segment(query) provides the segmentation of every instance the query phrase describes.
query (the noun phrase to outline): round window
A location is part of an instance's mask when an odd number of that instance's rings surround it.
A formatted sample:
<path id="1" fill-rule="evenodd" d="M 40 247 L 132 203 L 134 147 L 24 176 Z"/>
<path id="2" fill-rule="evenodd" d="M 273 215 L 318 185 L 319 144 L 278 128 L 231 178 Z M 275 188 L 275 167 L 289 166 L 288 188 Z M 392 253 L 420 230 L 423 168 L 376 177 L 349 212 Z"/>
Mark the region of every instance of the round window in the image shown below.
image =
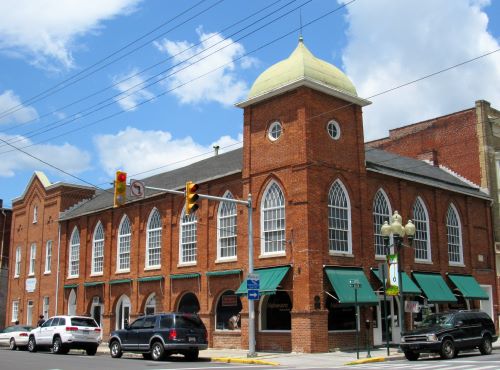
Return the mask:
<path id="1" fill-rule="evenodd" d="M 280 122 L 278 121 L 276 121 L 270 124 L 268 131 L 268 137 L 271 141 L 275 141 L 281 136 L 282 132 L 282 127 Z"/>
<path id="2" fill-rule="evenodd" d="M 337 122 L 334 120 L 330 121 L 329 121 L 327 125 L 327 129 L 328 133 L 332 139 L 337 140 L 339 139 L 340 135 L 340 128 L 338 122 Z"/>

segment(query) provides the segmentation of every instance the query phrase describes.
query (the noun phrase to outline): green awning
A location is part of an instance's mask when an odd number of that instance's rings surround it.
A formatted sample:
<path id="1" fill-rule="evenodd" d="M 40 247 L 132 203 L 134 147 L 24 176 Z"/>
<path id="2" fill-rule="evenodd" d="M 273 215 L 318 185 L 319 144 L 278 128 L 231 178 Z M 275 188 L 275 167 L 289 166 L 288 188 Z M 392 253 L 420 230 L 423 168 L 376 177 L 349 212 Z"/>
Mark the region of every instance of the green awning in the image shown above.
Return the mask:
<path id="1" fill-rule="evenodd" d="M 427 298 L 429 302 L 456 302 L 457 300 L 452 292 L 445 282 L 441 275 L 437 273 L 422 273 L 414 272 L 413 275 L 421 289 L 422 289 Z"/>
<path id="2" fill-rule="evenodd" d="M 327 276 L 331 284 L 337 295 L 340 304 L 355 304 L 355 289 L 350 286 L 350 280 L 358 280 L 361 286 L 357 290 L 357 300 L 358 304 L 377 304 L 379 303 L 378 299 L 371 286 L 363 270 L 359 268 L 326 267 L 325 270 Z"/>
<path id="3" fill-rule="evenodd" d="M 200 273 L 187 273 L 183 274 L 171 274 L 170 277 L 172 279 L 185 279 L 196 278 L 200 277 Z"/>
<path id="4" fill-rule="evenodd" d="M 488 294 L 484 290 L 478 283 L 474 277 L 470 275 L 464 275 L 448 274 L 448 276 L 453 283 L 460 291 L 463 295 L 464 298 L 469 299 L 488 300 L 489 298 Z"/>
<path id="5" fill-rule="evenodd" d="M 78 284 L 76 283 L 74 284 L 66 284 L 64 285 L 64 289 L 68 289 L 77 288 L 78 286 Z"/>
<path id="6" fill-rule="evenodd" d="M 164 279 L 165 278 L 161 275 L 158 275 L 154 276 L 149 276 L 141 277 L 136 280 L 139 282 L 144 282 L 159 281 Z"/>
<path id="7" fill-rule="evenodd" d="M 133 280 L 131 279 L 114 279 L 116 280 L 111 280 L 109 281 L 109 285 L 121 284 L 125 283 L 129 283 Z"/>
<path id="8" fill-rule="evenodd" d="M 91 287 L 95 286 L 102 285 L 105 283 L 101 281 L 96 281 L 98 282 L 87 282 L 83 283 L 83 286 L 86 287 Z"/>
<path id="9" fill-rule="evenodd" d="M 232 269 L 234 270 L 230 270 L 212 271 L 206 272 L 206 276 L 212 277 L 217 276 L 223 276 L 230 275 L 239 274 L 243 271 L 240 269 Z"/>
<path id="10" fill-rule="evenodd" d="M 259 275 L 259 284 L 260 288 L 259 291 L 260 295 L 271 295 L 276 293 L 277 288 L 290 268 L 290 266 L 282 266 L 278 267 L 259 269 L 254 270 L 255 274 Z M 247 295 L 247 283 L 245 279 L 238 289 L 235 294 L 240 295 Z"/>
<path id="11" fill-rule="evenodd" d="M 421 289 L 414 283 L 406 273 L 407 272 L 402 272 L 403 288 L 403 293 L 409 295 L 417 295 L 422 293 Z M 372 268 L 373 273 L 377 276 L 378 280 L 382 282 L 382 278 L 380 270 L 375 268 Z"/>

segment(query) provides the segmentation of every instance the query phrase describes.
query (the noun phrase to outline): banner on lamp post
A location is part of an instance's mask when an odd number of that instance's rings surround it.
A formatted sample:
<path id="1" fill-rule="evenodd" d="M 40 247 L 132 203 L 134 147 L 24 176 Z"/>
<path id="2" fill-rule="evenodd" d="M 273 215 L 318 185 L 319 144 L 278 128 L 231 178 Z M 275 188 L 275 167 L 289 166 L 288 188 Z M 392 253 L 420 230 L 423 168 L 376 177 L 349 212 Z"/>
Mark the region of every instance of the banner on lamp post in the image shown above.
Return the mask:
<path id="1" fill-rule="evenodd" d="M 398 263 L 398 254 L 388 255 L 389 271 L 389 286 L 387 289 L 386 294 L 394 296 L 399 294 L 399 286 Z"/>

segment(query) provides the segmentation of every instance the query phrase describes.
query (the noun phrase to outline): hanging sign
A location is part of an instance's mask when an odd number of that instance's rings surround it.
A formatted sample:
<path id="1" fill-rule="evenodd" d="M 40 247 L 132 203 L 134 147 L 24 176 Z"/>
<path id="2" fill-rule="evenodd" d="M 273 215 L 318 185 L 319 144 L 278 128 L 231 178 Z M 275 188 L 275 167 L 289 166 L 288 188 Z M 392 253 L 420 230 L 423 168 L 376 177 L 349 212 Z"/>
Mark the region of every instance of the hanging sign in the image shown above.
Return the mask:
<path id="1" fill-rule="evenodd" d="M 386 294 L 389 295 L 398 295 L 399 293 L 399 284 L 398 265 L 397 260 L 398 262 L 398 256 L 399 255 L 395 254 L 393 255 L 389 255 L 388 257 L 389 269 L 389 286 L 387 289 Z"/>

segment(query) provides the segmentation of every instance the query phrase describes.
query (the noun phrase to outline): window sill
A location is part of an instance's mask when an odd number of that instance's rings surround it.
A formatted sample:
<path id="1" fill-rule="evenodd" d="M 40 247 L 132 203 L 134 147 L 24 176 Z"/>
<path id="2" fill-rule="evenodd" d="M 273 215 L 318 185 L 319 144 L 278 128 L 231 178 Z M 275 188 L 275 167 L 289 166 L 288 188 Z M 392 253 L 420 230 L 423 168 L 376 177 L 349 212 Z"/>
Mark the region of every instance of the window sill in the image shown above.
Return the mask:
<path id="1" fill-rule="evenodd" d="M 458 267 L 466 267 L 465 264 L 461 263 L 457 263 L 449 262 L 449 266 Z"/>
<path id="2" fill-rule="evenodd" d="M 329 255 L 332 256 L 341 257 L 345 257 L 354 258 L 354 254 L 350 253 L 336 252 L 331 252 L 330 250 Z"/>
<path id="3" fill-rule="evenodd" d="M 381 260 L 385 261 L 387 258 L 388 257 L 384 256 L 377 255 L 376 257 L 375 255 L 375 260 Z"/>
<path id="4" fill-rule="evenodd" d="M 17 275 L 12 278 L 16 279 L 19 279 L 20 277 L 20 275 Z"/>
<path id="5" fill-rule="evenodd" d="M 128 274 L 130 273 L 130 269 L 126 269 L 128 270 L 119 270 L 115 271 L 116 276 L 117 275 L 124 274 Z"/>
<path id="6" fill-rule="evenodd" d="M 279 257 L 286 257 L 286 252 L 282 253 L 266 254 L 262 254 L 257 258 L 262 259 L 272 258 Z"/>
<path id="7" fill-rule="evenodd" d="M 34 273 L 30 273 L 29 275 L 28 273 L 28 277 L 33 277 L 36 275 Z"/>
<path id="8" fill-rule="evenodd" d="M 291 330 L 259 330 L 260 333 L 291 333 Z"/>
<path id="9" fill-rule="evenodd" d="M 50 275 L 51 273 L 51 271 L 44 271 L 44 275 Z"/>
<path id="10" fill-rule="evenodd" d="M 197 264 L 197 262 L 189 262 L 185 263 L 181 263 L 177 264 L 177 267 L 185 267 L 196 266 Z"/>
<path id="11" fill-rule="evenodd" d="M 228 329 L 216 329 L 214 332 L 215 335 L 220 334 L 228 334 L 237 335 L 241 335 L 241 329 L 236 329 L 232 330 Z"/>
<path id="12" fill-rule="evenodd" d="M 68 277 L 65 279 L 70 280 L 78 279 L 79 277 L 78 275 L 74 275 L 72 276 L 66 276 Z"/>
<path id="13" fill-rule="evenodd" d="M 349 333 L 356 332 L 356 330 L 349 329 L 347 330 L 328 330 L 328 333 Z"/>
<path id="14" fill-rule="evenodd" d="M 91 272 L 90 277 L 100 276 L 103 276 L 103 272 L 98 272 L 96 273 L 92 273 Z"/>
<path id="15" fill-rule="evenodd" d="M 144 271 L 161 270 L 161 265 L 157 266 L 152 266 L 146 267 L 145 266 Z"/>
<path id="16" fill-rule="evenodd" d="M 432 261 L 426 260 L 417 260 L 416 258 L 415 263 L 422 264 L 432 265 L 433 263 Z"/>
<path id="17" fill-rule="evenodd" d="M 237 261 L 237 257 L 231 257 L 233 258 L 222 259 L 218 259 L 214 262 L 217 264 L 232 262 L 236 262 Z"/>

